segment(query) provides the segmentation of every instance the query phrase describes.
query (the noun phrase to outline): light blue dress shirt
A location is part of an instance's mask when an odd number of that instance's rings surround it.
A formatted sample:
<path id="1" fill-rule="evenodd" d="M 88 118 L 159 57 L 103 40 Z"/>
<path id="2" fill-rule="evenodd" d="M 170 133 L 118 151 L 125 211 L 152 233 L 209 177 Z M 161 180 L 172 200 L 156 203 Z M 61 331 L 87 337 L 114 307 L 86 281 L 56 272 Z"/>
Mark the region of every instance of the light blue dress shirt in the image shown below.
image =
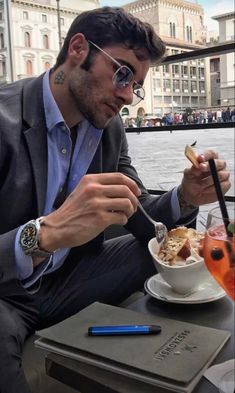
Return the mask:
<path id="1" fill-rule="evenodd" d="M 49 81 L 49 70 L 44 74 L 43 83 L 43 102 L 44 106 L 47 130 L 48 154 L 48 171 L 46 200 L 43 215 L 47 215 L 53 211 L 53 204 L 58 194 L 65 182 L 69 168 L 72 143 L 70 136 L 70 130 L 66 124 L 50 90 Z M 77 129 L 77 139 L 73 154 L 68 184 L 68 194 L 70 194 L 80 181 L 82 177 L 86 174 L 101 139 L 103 130 L 95 128 L 85 118 L 79 125 Z M 69 248 L 63 248 L 55 251 L 52 257 L 47 259 L 35 268 L 33 268 L 33 262 L 31 257 L 24 254 L 19 243 L 20 233 L 23 227 L 23 224 L 18 230 L 15 241 L 15 254 L 18 277 L 21 281 L 24 288 L 28 288 L 34 284 L 43 274 L 47 274 L 59 268 L 64 262 L 70 250 Z M 177 187 L 173 191 L 171 201 L 173 214 L 173 218 L 176 222 L 180 217 L 180 209 L 177 196 Z"/>
<path id="2" fill-rule="evenodd" d="M 46 200 L 43 215 L 47 215 L 53 211 L 53 204 L 61 188 L 65 182 L 69 168 L 72 143 L 70 136 L 70 130 L 66 124 L 50 90 L 49 81 L 49 71 L 44 75 L 43 82 L 43 102 L 44 106 L 47 130 L 48 154 L 48 171 Z M 102 135 L 102 130 L 94 127 L 85 119 L 79 125 L 77 129 L 77 137 L 74 149 L 69 177 L 67 194 L 70 194 L 87 172 L 96 151 Z M 49 273 L 59 268 L 63 263 L 70 249 L 66 248 L 60 249 L 55 252 L 52 257 L 47 259 L 34 269 L 31 256 L 25 256 L 19 244 L 19 239 L 23 224 L 18 230 L 15 242 L 15 253 L 18 276 L 21 281 L 23 286 L 27 288 L 36 282 L 41 275 Z"/>

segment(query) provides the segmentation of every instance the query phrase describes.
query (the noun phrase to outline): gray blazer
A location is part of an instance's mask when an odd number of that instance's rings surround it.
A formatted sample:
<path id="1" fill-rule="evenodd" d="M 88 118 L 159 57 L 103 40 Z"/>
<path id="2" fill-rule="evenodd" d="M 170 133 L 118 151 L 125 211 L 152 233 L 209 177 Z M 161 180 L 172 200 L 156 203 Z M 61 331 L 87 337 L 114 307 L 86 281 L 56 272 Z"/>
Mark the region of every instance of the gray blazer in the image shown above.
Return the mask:
<path id="1" fill-rule="evenodd" d="M 25 79 L 5 86 L 0 89 L 0 286 L 11 280 L 16 280 L 16 272 L 14 252 L 14 245 L 17 228 L 31 219 L 42 215 L 45 202 L 47 182 L 47 167 L 48 163 L 47 152 L 47 133 L 42 94 L 42 82 L 43 74 L 37 78 Z M 149 195 L 131 164 L 131 160 L 128 154 L 128 147 L 124 129 L 120 117 L 116 116 L 110 124 L 104 131 L 102 138 L 88 171 L 88 173 L 98 173 L 119 171 L 134 179 L 142 190 L 141 202 L 153 217 L 159 221 L 163 220 L 169 229 L 175 225 L 172 219 L 170 199 L 171 191 L 165 194 L 159 198 Z M 146 240 L 154 236 L 153 226 L 146 220 L 142 213 L 138 211 L 129 221 L 126 228 L 138 238 Z M 102 233 L 96 238 L 81 248 L 95 247 L 103 241 L 104 237 Z M 73 252 L 82 249 L 77 247 Z"/>

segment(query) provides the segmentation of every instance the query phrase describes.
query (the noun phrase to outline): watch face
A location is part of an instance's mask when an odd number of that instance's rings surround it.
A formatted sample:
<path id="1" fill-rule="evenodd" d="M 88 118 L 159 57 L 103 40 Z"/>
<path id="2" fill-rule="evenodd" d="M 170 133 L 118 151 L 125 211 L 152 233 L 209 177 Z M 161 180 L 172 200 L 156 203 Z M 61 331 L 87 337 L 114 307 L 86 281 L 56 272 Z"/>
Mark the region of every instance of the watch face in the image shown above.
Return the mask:
<path id="1" fill-rule="evenodd" d="M 32 248 L 33 248 L 37 241 L 37 234 L 38 232 L 35 224 L 31 223 L 28 223 L 24 228 L 22 231 L 20 239 L 21 244 L 24 250 L 29 250 Z"/>

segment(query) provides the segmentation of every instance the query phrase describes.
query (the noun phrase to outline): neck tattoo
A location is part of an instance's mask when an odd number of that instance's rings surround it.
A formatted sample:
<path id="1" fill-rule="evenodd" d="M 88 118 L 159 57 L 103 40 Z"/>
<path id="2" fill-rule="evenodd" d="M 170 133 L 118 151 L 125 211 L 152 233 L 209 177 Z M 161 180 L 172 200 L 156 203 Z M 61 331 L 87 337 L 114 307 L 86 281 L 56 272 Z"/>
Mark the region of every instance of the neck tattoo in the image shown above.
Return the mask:
<path id="1" fill-rule="evenodd" d="M 54 82 L 56 84 L 63 84 L 66 76 L 65 75 L 64 71 L 60 70 L 62 71 L 60 71 L 55 75 Z"/>

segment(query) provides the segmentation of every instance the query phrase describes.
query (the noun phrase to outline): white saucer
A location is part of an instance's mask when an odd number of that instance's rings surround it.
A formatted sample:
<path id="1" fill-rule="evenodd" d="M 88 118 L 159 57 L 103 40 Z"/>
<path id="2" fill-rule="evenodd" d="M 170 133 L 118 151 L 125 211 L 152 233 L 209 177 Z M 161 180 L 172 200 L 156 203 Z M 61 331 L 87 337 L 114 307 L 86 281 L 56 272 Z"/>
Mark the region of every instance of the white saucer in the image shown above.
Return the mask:
<path id="1" fill-rule="evenodd" d="M 160 274 L 156 274 L 148 279 L 145 283 L 145 291 L 153 297 L 163 301 L 172 303 L 193 304 L 205 303 L 214 301 L 226 296 L 226 293 L 212 277 L 201 285 L 198 290 L 186 296 L 173 291 L 173 290 L 162 278 Z"/>

